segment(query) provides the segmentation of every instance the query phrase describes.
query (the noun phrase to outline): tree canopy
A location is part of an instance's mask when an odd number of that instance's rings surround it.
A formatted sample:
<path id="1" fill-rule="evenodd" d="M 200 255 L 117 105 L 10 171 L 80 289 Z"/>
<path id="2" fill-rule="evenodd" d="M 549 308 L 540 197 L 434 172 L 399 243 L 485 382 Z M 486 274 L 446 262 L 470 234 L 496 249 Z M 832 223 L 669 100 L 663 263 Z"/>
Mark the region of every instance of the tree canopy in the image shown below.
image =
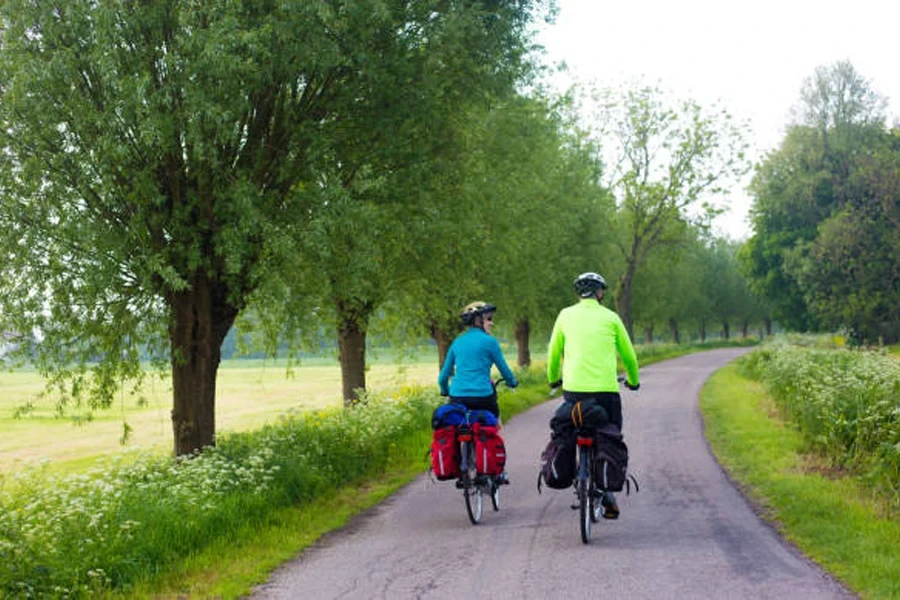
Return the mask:
<path id="1" fill-rule="evenodd" d="M 174 394 L 173 425 L 177 455 L 215 443 L 215 380 L 223 338 L 251 300 L 264 301 L 260 291 L 294 283 L 286 273 L 305 260 L 303 241 L 309 225 L 326 207 L 321 190 L 345 187 L 369 175 L 409 164 L 422 148 L 421 140 L 440 139 L 458 105 L 509 88 L 527 72 L 527 26 L 542 2 L 429 2 L 366 0 L 323 2 L 100 3 L 84 0 L 55 4 L 10 0 L 2 4 L 2 51 L 0 55 L 0 119 L 4 152 L 0 156 L 0 224 L 2 231 L 3 328 L 27 336 L 37 331 L 41 343 L 20 345 L 69 393 L 79 396 L 89 382 L 99 403 L 108 402 L 119 378 L 138 374 L 136 342 L 150 345 L 159 360 L 171 359 Z M 104 359 L 88 378 L 85 365 L 100 356 Z"/>

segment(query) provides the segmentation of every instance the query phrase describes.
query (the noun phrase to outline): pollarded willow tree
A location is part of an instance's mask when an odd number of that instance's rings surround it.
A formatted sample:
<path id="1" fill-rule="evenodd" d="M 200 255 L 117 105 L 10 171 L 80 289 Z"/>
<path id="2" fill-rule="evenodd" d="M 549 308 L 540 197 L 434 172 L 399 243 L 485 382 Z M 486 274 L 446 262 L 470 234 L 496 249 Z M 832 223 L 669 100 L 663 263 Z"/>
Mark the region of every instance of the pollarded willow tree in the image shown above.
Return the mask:
<path id="1" fill-rule="evenodd" d="M 100 404 L 108 403 L 121 380 L 140 375 L 139 347 L 172 368 L 174 453 L 182 455 L 215 443 L 215 388 L 222 341 L 245 306 L 292 294 L 266 295 L 292 284 L 291 271 L 316 272 L 300 251 L 307 224 L 321 212 L 321 175 L 339 165 L 363 168 L 366 154 L 402 156 L 405 141 L 424 132 L 418 125 L 453 111 L 455 100 L 474 93 L 522 51 L 518 40 L 537 0 L 482 3 L 397 0 L 336 0 L 328 2 L 239 1 L 130 3 L 83 0 L 55 3 L 7 0 L 1 6 L 0 117 L 3 151 L 0 155 L 0 317 L 4 331 L 21 334 L 18 352 L 36 363 L 67 396 L 87 395 Z"/>
<path id="2" fill-rule="evenodd" d="M 636 273 L 651 254 L 668 247 L 682 245 L 688 226 L 705 227 L 723 208 L 716 205 L 727 196 L 729 184 L 735 184 L 748 169 L 746 134 L 747 124 L 736 121 L 726 110 L 715 107 L 706 108 L 692 100 L 679 101 L 668 97 L 659 87 L 635 87 L 622 90 L 604 90 L 595 95 L 597 128 L 609 158 L 606 174 L 608 185 L 615 195 L 619 206 L 619 249 L 624 265 L 615 290 L 617 310 L 631 333 L 633 327 L 632 306 L 632 287 Z"/>

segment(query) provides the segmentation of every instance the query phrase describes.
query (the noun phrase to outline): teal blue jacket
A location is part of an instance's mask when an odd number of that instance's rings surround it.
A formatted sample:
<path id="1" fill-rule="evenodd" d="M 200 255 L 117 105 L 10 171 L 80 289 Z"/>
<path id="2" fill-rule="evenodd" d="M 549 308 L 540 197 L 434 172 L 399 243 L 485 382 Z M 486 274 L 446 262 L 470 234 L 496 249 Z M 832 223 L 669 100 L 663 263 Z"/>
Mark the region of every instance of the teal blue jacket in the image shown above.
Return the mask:
<path id="1" fill-rule="evenodd" d="M 457 397 L 484 397 L 492 395 L 494 391 L 491 380 L 491 369 L 495 364 L 509 387 L 516 387 L 518 383 L 503 355 L 498 341 L 480 328 L 471 327 L 453 341 L 439 375 L 438 382 L 442 395 Z"/>

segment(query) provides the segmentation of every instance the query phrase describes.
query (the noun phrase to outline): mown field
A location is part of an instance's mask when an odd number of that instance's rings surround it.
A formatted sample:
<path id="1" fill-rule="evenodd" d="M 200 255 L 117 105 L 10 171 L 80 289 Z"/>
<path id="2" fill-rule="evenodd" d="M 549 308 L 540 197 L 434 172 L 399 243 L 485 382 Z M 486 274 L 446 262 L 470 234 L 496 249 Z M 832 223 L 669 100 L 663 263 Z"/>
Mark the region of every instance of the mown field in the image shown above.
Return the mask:
<path id="1" fill-rule="evenodd" d="M 44 382 L 35 371 L 0 372 L 0 473 L 48 460 L 57 468 L 76 467 L 127 449 L 137 448 L 167 452 L 172 448 L 171 411 L 171 386 L 169 380 L 151 379 L 147 390 L 147 404 L 139 407 L 136 399 L 123 394 L 114 406 L 106 410 L 92 410 L 69 405 L 63 413 L 58 412 L 53 398 L 39 398 Z M 218 432 L 251 430 L 272 422 L 280 415 L 290 411 L 335 407 L 341 404 L 341 372 L 335 361 L 319 359 L 288 370 L 284 363 L 256 360 L 236 360 L 223 362 L 219 372 L 217 391 L 216 418 Z M 370 388 L 382 390 L 411 385 L 436 385 L 437 357 L 427 356 L 406 364 L 374 363 L 366 375 Z M 122 444 L 126 424 L 130 429 L 127 440 Z M 34 405 L 32 410 L 22 410 L 29 404 Z"/>

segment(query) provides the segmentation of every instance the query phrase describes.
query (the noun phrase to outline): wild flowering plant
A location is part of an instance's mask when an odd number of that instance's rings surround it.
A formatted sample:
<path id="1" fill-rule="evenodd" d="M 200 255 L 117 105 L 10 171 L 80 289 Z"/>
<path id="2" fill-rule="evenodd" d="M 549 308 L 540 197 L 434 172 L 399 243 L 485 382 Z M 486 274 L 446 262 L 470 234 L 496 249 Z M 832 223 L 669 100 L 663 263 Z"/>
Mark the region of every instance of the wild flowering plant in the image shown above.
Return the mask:
<path id="1" fill-rule="evenodd" d="M 812 446 L 839 464 L 865 473 L 891 492 L 896 499 L 900 490 L 900 362 L 880 352 L 855 349 L 826 349 L 814 347 L 802 347 L 786 343 L 767 344 L 747 356 L 742 363 L 745 373 L 764 382 L 784 415 L 798 426 Z"/>
<path id="2" fill-rule="evenodd" d="M 55 476 L 42 469 L 24 470 L 0 487 L 0 598 L 68 598 L 93 597 L 103 590 L 126 588 L 130 582 L 158 573 L 182 557 L 200 549 L 218 537 L 230 535 L 248 523 L 264 521 L 272 508 L 310 500 L 326 491 L 384 470 L 398 451 L 413 444 L 418 451 L 428 433 L 431 411 L 439 400 L 432 390 L 410 389 L 405 397 L 368 396 L 357 409 L 292 413 L 255 432 L 222 434 L 215 447 L 191 457 L 173 459 L 136 451 L 108 461 L 81 475 Z"/>

